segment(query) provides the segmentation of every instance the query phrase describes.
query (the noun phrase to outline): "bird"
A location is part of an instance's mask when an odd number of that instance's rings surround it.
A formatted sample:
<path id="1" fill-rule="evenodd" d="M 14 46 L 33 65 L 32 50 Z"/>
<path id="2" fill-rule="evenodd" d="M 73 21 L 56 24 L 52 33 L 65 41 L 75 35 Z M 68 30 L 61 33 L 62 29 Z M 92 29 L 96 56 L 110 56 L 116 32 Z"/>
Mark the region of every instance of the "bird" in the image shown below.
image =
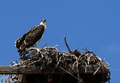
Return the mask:
<path id="1" fill-rule="evenodd" d="M 34 45 L 37 49 L 37 45 L 40 40 L 43 36 L 44 31 L 45 33 L 46 27 L 46 19 L 42 19 L 40 23 L 41 24 L 39 24 L 31 29 L 27 32 L 21 37 L 16 40 L 15 43 L 15 47 L 18 48 L 19 55 L 21 56 L 25 53 L 26 49 L 31 48 L 29 47 L 34 47 Z"/>

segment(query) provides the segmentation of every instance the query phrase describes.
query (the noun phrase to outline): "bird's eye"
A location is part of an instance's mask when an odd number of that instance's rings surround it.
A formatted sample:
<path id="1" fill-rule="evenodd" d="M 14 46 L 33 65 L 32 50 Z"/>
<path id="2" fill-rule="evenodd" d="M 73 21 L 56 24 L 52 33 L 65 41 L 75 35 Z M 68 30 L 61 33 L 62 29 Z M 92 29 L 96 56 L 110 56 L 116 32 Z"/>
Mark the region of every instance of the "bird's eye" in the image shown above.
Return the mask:
<path id="1" fill-rule="evenodd" d="M 45 18 L 43 21 L 44 22 L 46 22 Z"/>

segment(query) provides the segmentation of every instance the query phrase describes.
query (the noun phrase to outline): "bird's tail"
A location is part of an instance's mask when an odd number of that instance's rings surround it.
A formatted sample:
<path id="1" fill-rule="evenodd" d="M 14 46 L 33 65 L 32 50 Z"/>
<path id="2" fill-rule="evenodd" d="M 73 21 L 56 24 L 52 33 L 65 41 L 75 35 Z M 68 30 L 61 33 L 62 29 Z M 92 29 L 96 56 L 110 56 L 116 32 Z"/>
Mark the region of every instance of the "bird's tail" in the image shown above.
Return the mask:
<path id="1" fill-rule="evenodd" d="M 23 43 L 22 43 L 18 51 L 20 56 L 24 55 L 28 52 L 26 50 L 27 46 Z"/>

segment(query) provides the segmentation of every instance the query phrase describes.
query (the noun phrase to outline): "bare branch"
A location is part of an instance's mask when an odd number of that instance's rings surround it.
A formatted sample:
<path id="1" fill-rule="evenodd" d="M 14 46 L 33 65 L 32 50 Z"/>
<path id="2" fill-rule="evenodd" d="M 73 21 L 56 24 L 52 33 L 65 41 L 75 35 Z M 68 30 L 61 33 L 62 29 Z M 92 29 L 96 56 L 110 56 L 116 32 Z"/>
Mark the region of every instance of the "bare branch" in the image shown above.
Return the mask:
<path id="1" fill-rule="evenodd" d="M 66 41 L 66 36 L 64 36 L 64 40 L 67 47 L 70 53 L 71 53 L 71 51 Z"/>

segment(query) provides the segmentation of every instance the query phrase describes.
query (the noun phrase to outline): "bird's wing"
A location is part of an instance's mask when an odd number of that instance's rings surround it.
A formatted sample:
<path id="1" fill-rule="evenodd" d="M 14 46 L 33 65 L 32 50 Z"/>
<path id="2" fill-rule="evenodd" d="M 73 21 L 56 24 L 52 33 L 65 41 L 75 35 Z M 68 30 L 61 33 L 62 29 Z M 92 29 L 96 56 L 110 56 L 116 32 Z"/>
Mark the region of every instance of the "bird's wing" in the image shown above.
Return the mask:
<path id="1" fill-rule="evenodd" d="M 21 37 L 15 41 L 15 47 L 19 49 L 24 40 L 24 37 Z"/>
<path id="2" fill-rule="evenodd" d="M 44 26 L 43 25 L 39 25 L 35 27 L 30 30 L 26 33 L 25 40 L 24 41 L 25 45 L 31 45 L 31 46 L 35 44 L 42 36 L 44 32 Z"/>
<path id="3" fill-rule="evenodd" d="M 37 26 L 40 26 L 38 25 L 35 27 L 34 27 L 27 32 L 21 37 L 15 41 L 15 45 L 17 49 L 18 48 L 19 49 L 22 44 L 22 42 L 23 44 L 26 37 L 26 35 L 27 35 L 32 31 L 36 30 Z"/>

